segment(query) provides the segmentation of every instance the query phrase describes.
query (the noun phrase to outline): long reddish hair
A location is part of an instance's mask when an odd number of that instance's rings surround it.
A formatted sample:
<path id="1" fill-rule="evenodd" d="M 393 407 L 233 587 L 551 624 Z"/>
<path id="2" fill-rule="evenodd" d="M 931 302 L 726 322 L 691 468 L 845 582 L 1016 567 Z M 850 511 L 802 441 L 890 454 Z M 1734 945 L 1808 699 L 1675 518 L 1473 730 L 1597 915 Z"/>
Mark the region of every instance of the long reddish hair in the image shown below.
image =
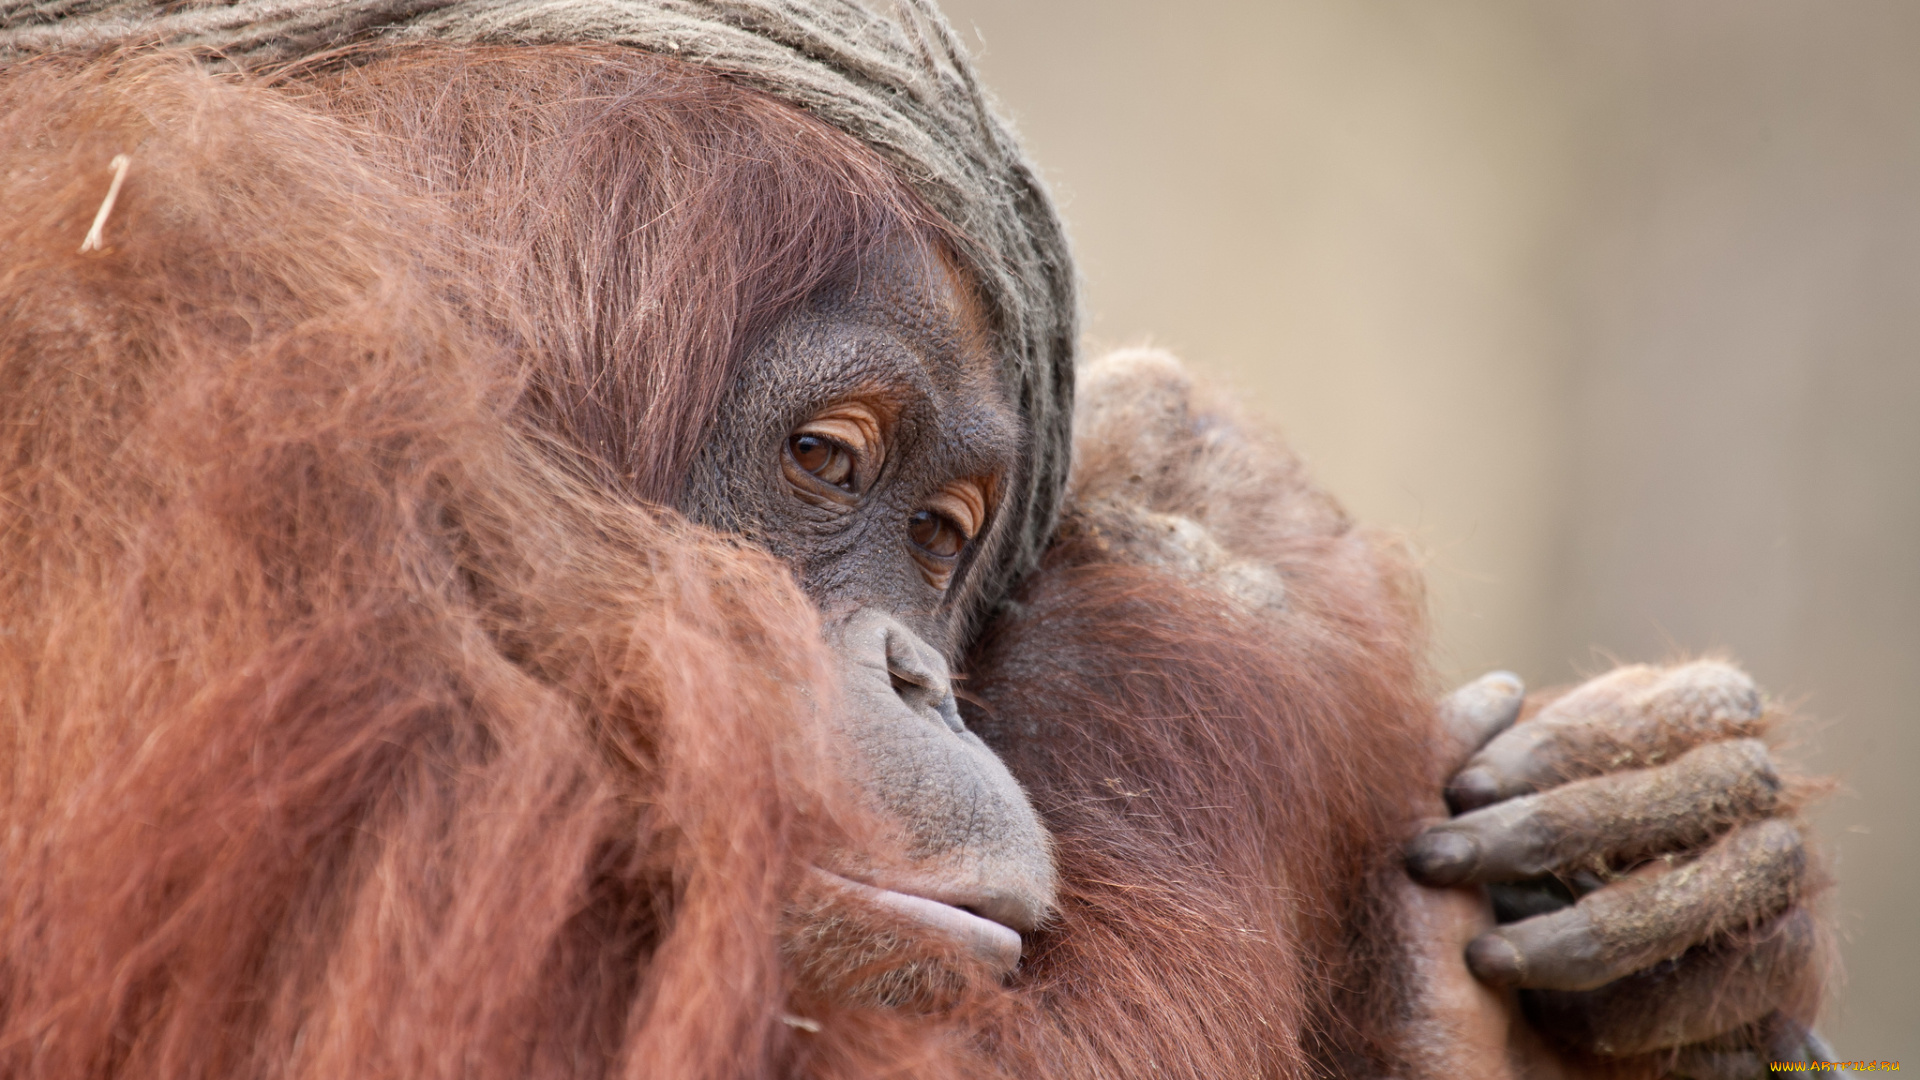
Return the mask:
<path id="1" fill-rule="evenodd" d="M 1044 1061 L 1068 1046 L 1079 1060 L 1061 1075 L 1127 1075 L 1151 1061 L 1168 1077 L 1408 1073 L 1399 1038 L 1407 1008 L 1400 964 L 1409 951 L 1387 897 L 1399 865 L 1396 839 L 1415 817 L 1433 773 L 1419 591 L 1396 545 L 1330 517 L 1243 537 L 1242 550 L 1283 571 L 1288 596 L 1284 613 L 1247 611 L 1214 587 L 1113 553 L 1070 509 L 1060 539 L 980 645 L 969 689 L 981 706 L 969 719 L 1005 757 L 1057 834 L 1062 884 L 1060 918 L 1038 939 L 1021 979 L 1042 1014 L 1019 1030 L 1054 1031 L 1028 1053 Z M 1275 476 L 1255 511 L 1297 512 L 1324 498 L 1296 474 Z"/>
<path id="2" fill-rule="evenodd" d="M 1370 889 L 1404 809 L 1382 777 L 1419 777 L 1418 621 L 1389 553 L 1343 528 L 1282 532 L 1264 556 L 1289 569 L 1290 619 L 1223 616 L 1218 598 L 1066 536 L 972 657 L 974 721 L 996 737 L 1058 835 L 1065 879 L 1062 913 L 1012 987 L 962 985 L 921 1012 L 815 1001 L 797 1018 L 778 928 L 800 872 L 826 844 L 874 839 L 816 735 L 833 698 L 814 614 L 780 566 L 652 507 L 670 496 L 740 354 L 770 321 L 899 228 L 939 233 L 863 147 L 794 111 L 674 61 L 603 49 L 420 49 L 261 79 L 213 76 L 164 55 L 40 60 L 0 71 L 0 193 L 14 226 L 0 238 L 0 972 L 0 1074 L 28 1076 L 869 1076 L 1304 1075 L 1318 1063 L 1389 1062 L 1393 935 Z M 120 153 L 132 160 L 97 253 L 78 251 Z M 1275 507 L 1318 498 L 1295 482 L 1273 486 Z"/>
<path id="3" fill-rule="evenodd" d="M 504 328 L 533 366 L 533 407 L 548 417 L 570 450 L 594 462 L 594 479 L 648 501 L 670 505 L 743 353 L 790 309 L 901 231 L 939 244 L 947 231 L 878 157 L 838 130 L 710 72 L 645 53 L 603 47 L 469 48 L 423 46 L 324 71 L 295 83 L 326 113 L 349 121 L 382 157 L 459 211 L 487 282 L 510 293 L 523 322 Z"/>
<path id="4" fill-rule="evenodd" d="M 0 711 L 5 714 L 0 910 L 0 1071 L 10 1075 L 755 1075 L 786 1034 L 777 923 L 794 875 L 833 826 L 857 819 L 821 762 L 813 710 L 832 707 L 814 615 L 780 566 L 643 506 L 670 485 L 739 352 L 758 327 L 906 218 L 891 178 L 803 117 L 662 60 L 558 50 L 542 63 L 424 51 L 384 71 L 378 61 L 280 91 L 162 57 L 20 63 L 0 75 L 0 145 L 10 226 L 0 243 Z M 106 189 L 110 158 L 132 159 L 97 255 L 77 250 Z M 613 175 L 642 193 L 603 205 Z M 536 204 L 552 228 L 517 227 Z M 494 120 L 523 141 L 487 141 Z"/>

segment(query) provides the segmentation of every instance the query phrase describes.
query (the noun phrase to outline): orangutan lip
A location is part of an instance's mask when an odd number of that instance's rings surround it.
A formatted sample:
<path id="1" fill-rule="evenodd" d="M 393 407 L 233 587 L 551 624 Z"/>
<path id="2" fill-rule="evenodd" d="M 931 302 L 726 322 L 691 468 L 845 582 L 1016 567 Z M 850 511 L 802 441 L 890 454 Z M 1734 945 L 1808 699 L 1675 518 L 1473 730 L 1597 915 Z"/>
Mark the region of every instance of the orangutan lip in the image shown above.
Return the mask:
<path id="1" fill-rule="evenodd" d="M 870 904 L 902 916 L 964 945 L 997 974 L 1004 976 L 1017 968 L 1022 946 L 1019 933 L 1006 925 L 983 917 L 960 906 L 918 895 L 883 888 L 861 882 L 815 867 L 813 871 L 827 881 L 834 889 L 848 893 Z"/>

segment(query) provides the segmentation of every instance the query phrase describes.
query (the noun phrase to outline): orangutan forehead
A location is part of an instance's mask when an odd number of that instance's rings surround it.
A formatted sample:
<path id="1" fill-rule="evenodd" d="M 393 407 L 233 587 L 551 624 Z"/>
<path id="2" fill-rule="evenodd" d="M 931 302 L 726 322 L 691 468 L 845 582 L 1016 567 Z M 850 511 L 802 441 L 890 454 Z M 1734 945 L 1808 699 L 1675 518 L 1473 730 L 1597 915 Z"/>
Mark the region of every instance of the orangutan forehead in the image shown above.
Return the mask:
<path id="1" fill-rule="evenodd" d="M 987 316 L 967 277 L 938 248 L 908 238 L 883 246 L 824 294 L 774 342 L 781 382 L 805 389 L 790 399 L 814 411 L 842 400 L 865 402 L 879 415 L 908 426 L 935 427 L 948 435 L 945 453 L 963 473 L 1006 474 L 1029 441 L 1025 420 L 1013 402 L 1009 376 L 987 330 Z"/>

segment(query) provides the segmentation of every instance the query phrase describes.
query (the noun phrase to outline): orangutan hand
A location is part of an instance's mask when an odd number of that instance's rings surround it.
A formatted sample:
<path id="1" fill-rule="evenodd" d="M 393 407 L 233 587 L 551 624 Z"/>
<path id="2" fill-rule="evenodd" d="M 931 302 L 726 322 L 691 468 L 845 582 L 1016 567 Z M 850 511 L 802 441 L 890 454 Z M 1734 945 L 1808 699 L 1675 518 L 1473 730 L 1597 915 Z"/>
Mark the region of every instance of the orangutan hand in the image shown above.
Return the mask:
<path id="1" fill-rule="evenodd" d="M 1431 885 L 1486 884 L 1501 926 L 1475 938 L 1465 952 L 1469 969 L 1489 985 L 1520 987 L 1527 1016 L 1552 1041 L 1581 1052 L 1614 1058 L 1688 1046 L 1675 1062 L 1686 1075 L 1717 1075 L 1809 1038 L 1801 1022 L 1817 992 L 1814 920 L 1801 904 L 1809 873 L 1802 830 L 1765 742 L 1763 697 L 1745 673 L 1725 663 L 1705 661 L 1666 668 L 1624 666 L 1543 704 L 1522 724 L 1523 685 L 1507 672 L 1488 675 L 1449 696 L 1441 716 L 1454 737 L 1479 748 L 1446 788 L 1453 818 L 1418 835 L 1407 851 L 1408 869 Z"/>

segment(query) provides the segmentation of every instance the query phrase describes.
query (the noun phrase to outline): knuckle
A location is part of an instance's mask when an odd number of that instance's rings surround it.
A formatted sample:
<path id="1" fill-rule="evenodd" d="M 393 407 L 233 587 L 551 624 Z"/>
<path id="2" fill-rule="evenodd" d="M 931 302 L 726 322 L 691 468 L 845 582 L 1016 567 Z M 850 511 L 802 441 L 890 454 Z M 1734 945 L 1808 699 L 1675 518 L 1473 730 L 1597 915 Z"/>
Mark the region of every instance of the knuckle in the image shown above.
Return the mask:
<path id="1" fill-rule="evenodd" d="M 1715 835 L 1741 822 L 1771 815 L 1779 809 L 1783 785 L 1765 744 L 1754 738 L 1706 744 L 1685 754 L 1671 768 L 1666 778 L 1649 793 L 1658 798 L 1661 786 L 1674 789 L 1673 809 L 1691 819 L 1696 831 L 1708 836 Z"/>
<path id="2" fill-rule="evenodd" d="M 1757 721 L 1764 712 L 1764 696 L 1748 672 L 1732 664 L 1717 660 L 1700 660 L 1669 668 L 1659 685 L 1658 695 L 1665 710 L 1683 715 L 1706 716 L 1736 720 Z"/>
<path id="3" fill-rule="evenodd" d="M 1645 665 L 1632 664 L 1619 666 L 1582 683 L 1563 695 L 1547 703 L 1541 711 L 1540 719 L 1549 723 L 1570 721 L 1590 716 L 1616 713 L 1650 689 L 1658 686 L 1664 676 L 1662 670 Z"/>

